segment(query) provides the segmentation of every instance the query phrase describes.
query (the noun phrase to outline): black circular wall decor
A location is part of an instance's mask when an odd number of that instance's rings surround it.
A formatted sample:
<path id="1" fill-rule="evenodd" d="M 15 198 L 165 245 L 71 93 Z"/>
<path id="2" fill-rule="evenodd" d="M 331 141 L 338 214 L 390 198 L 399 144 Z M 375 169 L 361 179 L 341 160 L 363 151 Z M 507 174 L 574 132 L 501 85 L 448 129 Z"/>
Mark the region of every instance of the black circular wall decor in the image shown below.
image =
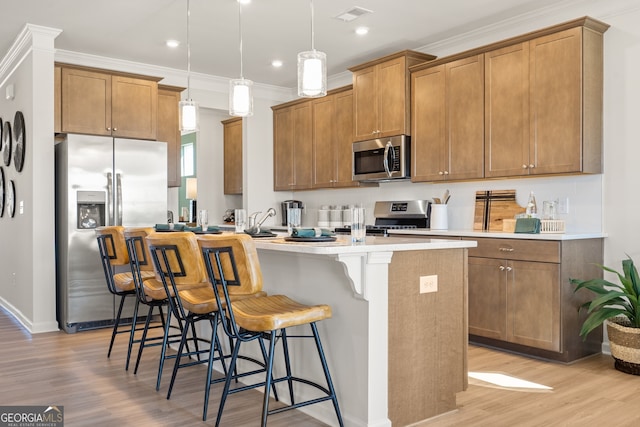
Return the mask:
<path id="1" fill-rule="evenodd" d="M 12 147 L 12 143 L 11 124 L 8 120 L 4 122 L 2 137 L 2 145 L 3 157 L 5 166 L 9 166 L 11 161 Z"/>
<path id="2" fill-rule="evenodd" d="M 0 217 L 4 216 L 5 194 L 5 186 L 4 171 L 2 167 L 0 167 Z"/>
<path id="3" fill-rule="evenodd" d="M 13 132 L 15 141 L 14 152 L 14 166 L 18 173 L 22 171 L 24 163 L 26 143 L 25 130 L 25 126 L 24 117 L 21 111 L 17 111 L 15 115 L 13 126 Z"/>
<path id="4" fill-rule="evenodd" d="M 7 213 L 12 219 L 15 215 L 15 184 L 13 180 L 10 180 L 8 184 L 7 193 L 7 207 L 6 205 L 7 211 Z"/>

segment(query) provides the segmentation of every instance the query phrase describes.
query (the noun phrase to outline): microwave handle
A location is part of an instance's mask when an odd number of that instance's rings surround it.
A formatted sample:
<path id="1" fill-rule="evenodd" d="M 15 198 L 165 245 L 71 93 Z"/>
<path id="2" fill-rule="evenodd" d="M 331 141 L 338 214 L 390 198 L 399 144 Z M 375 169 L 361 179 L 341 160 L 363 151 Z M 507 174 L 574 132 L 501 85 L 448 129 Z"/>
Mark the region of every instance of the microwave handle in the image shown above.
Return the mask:
<path id="1" fill-rule="evenodd" d="M 388 177 L 392 177 L 392 173 L 389 168 L 389 153 L 391 150 L 391 154 L 393 158 L 391 162 L 395 163 L 395 151 L 393 148 L 391 141 L 388 141 L 385 147 L 383 164 L 386 174 L 387 172 Z"/>

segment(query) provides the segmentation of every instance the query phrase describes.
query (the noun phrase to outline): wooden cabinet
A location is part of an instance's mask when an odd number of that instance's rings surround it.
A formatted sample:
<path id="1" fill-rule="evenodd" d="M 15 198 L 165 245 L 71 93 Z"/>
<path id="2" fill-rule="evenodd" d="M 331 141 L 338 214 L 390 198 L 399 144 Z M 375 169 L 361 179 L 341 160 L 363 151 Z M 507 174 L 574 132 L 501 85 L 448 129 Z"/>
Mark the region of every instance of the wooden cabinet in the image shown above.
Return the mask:
<path id="1" fill-rule="evenodd" d="M 325 97 L 312 101 L 313 117 L 313 161 L 314 169 L 313 184 L 314 188 L 324 188 L 358 186 L 358 183 L 352 180 L 352 156 L 353 104 L 353 96 L 350 86 L 331 92 Z"/>
<path id="2" fill-rule="evenodd" d="M 235 195 L 242 194 L 243 188 L 243 131 L 242 133 L 243 122 L 241 117 L 236 117 L 222 121 L 224 138 L 224 194 L 229 195 Z"/>
<path id="3" fill-rule="evenodd" d="M 54 133 L 60 133 L 62 128 L 61 108 L 61 67 L 57 64 L 55 64 L 54 69 Z"/>
<path id="4" fill-rule="evenodd" d="M 485 176 L 490 177 L 576 173 L 602 173 L 602 145 L 603 33 L 608 26 L 586 18 L 577 26 L 490 51 L 485 54 L 486 128 Z"/>
<path id="5" fill-rule="evenodd" d="M 411 80 L 412 166 L 412 181 L 435 181 L 482 178 L 484 171 L 484 75 L 483 54 L 433 66 L 425 65 L 412 69 Z"/>
<path id="6" fill-rule="evenodd" d="M 411 51 L 403 51 L 395 54 L 353 67 L 348 69 L 353 72 L 353 81 L 354 141 L 405 134 L 410 134 L 410 80 L 409 67 L 435 58 L 434 56 Z"/>
<path id="7" fill-rule="evenodd" d="M 155 140 L 157 136 L 158 78 L 123 74 L 72 66 L 61 65 L 61 132 L 112 136 L 117 137 Z"/>
<path id="8" fill-rule="evenodd" d="M 179 103 L 181 98 L 180 94 L 185 88 L 165 85 L 158 85 L 158 104 L 157 111 L 158 117 L 157 136 L 157 140 L 167 142 L 167 169 L 168 187 L 181 187 L 181 134 L 179 128 Z"/>
<path id="9" fill-rule="evenodd" d="M 274 191 L 280 191 L 308 189 L 312 188 L 313 164 L 313 145 L 312 114 L 311 101 L 295 101 L 294 102 L 272 107 L 274 116 Z"/>
<path id="10" fill-rule="evenodd" d="M 594 264 L 601 264 L 603 255 L 602 239 L 568 240 L 537 240 L 478 238 L 478 247 L 469 249 L 469 327 L 470 341 L 546 358 L 567 362 L 601 351 L 601 331 L 597 331 L 585 341 L 578 335 L 585 316 L 578 313 L 578 307 L 591 297 L 583 293 L 575 294 L 569 280 L 575 277 L 603 277 Z"/>

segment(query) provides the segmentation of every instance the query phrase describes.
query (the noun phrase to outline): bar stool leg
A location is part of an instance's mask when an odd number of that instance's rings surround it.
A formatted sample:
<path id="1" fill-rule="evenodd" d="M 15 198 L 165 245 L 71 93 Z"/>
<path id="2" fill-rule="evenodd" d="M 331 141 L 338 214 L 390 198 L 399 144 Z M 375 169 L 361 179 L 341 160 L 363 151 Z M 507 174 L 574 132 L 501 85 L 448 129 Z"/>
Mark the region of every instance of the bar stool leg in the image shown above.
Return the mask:
<path id="1" fill-rule="evenodd" d="M 164 364 L 165 357 L 168 344 L 168 339 L 170 327 L 171 317 L 171 310 L 168 310 L 166 325 L 163 340 L 161 354 L 159 362 L 159 367 L 158 371 L 156 387 L 156 391 L 159 391 Z M 179 321 L 178 323 L 180 326 L 181 331 L 183 330 L 182 325 Z"/>
<path id="2" fill-rule="evenodd" d="M 147 335 L 151 318 L 151 315 L 149 315 L 146 320 L 143 332 L 141 339 L 140 346 L 138 350 L 138 353 L 134 370 L 134 375 L 138 373 L 137 372 L 139 365 L 146 340 Z M 153 308 L 153 306 L 150 311 L 150 313 L 152 312 Z"/>
<path id="3" fill-rule="evenodd" d="M 213 363 L 215 358 L 214 345 L 213 343 L 219 343 L 217 335 L 217 329 L 219 317 L 219 313 L 217 311 L 214 315 L 214 319 L 210 320 L 212 330 L 211 343 L 211 347 L 209 352 L 208 369 L 205 387 L 205 391 L 203 411 L 203 421 L 206 421 L 208 409 L 208 405 L 211 385 L 211 380 L 213 368 Z M 231 371 L 227 371 L 226 364 L 223 356 L 221 345 L 219 353 L 225 376 L 229 376 Z"/>
<path id="4" fill-rule="evenodd" d="M 288 343 L 285 329 L 281 329 L 281 336 L 283 348 L 285 364 L 286 371 L 286 375 L 288 383 L 290 398 L 291 405 L 295 404 L 293 390 L 293 384 L 289 353 Z"/>
<path id="5" fill-rule="evenodd" d="M 264 394 L 261 427 L 265 427 L 267 422 L 268 411 L 270 394 L 268 391 L 271 387 L 274 356 L 275 350 L 276 332 L 275 330 L 270 332 L 270 341 L 268 357 L 266 370 L 266 374 Z"/>
<path id="6" fill-rule="evenodd" d="M 225 382 L 217 415 L 215 426 L 217 427 L 219 426 L 225 403 L 228 396 L 231 382 L 233 376 L 230 372 L 234 372 L 239 351 L 241 342 L 241 340 L 237 339 L 233 350 L 230 364 L 228 369 L 228 373 L 226 377 Z M 206 421 L 206 413 L 203 416 L 203 421 Z"/>
<path id="7" fill-rule="evenodd" d="M 139 301 L 137 297 L 135 303 L 133 316 L 129 342 L 127 354 L 125 370 L 128 371 L 130 359 L 133 343 L 134 342 L 136 329 L 138 312 L 139 308 Z M 151 316 L 152 307 L 148 314 L 148 316 Z"/>
<path id="8" fill-rule="evenodd" d="M 324 373 L 328 388 L 330 392 L 331 397 L 336 414 L 340 427 L 343 427 L 344 425 L 335 391 L 331 378 L 330 374 L 323 349 L 315 321 L 310 324 L 312 330 L 318 352 L 322 365 Z"/>
<path id="9" fill-rule="evenodd" d="M 107 357 L 109 358 L 111 353 L 115 338 L 116 337 L 119 325 L 121 313 L 123 308 L 124 302 L 126 295 L 122 295 L 120 301 L 119 307 L 115 321 L 114 327 L 113 329 L 111 338 Z"/>

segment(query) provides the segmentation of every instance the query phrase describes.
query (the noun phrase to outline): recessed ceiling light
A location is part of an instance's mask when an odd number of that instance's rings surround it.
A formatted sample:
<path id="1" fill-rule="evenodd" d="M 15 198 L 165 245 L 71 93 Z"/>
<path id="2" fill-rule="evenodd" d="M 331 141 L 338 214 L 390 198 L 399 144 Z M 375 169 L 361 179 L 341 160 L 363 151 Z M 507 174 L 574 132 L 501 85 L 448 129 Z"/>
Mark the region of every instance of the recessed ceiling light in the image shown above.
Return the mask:
<path id="1" fill-rule="evenodd" d="M 180 42 L 176 40 L 167 40 L 165 45 L 171 48 L 175 48 L 179 46 L 180 44 Z"/>
<path id="2" fill-rule="evenodd" d="M 282 66 L 283 64 L 284 63 L 280 60 L 273 60 L 271 64 L 272 64 L 272 66 L 277 68 Z"/>
<path id="3" fill-rule="evenodd" d="M 364 35 L 368 34 L 369 30 L 367 27 L 359 27 L 354 31 L 359 35 Z"/>

